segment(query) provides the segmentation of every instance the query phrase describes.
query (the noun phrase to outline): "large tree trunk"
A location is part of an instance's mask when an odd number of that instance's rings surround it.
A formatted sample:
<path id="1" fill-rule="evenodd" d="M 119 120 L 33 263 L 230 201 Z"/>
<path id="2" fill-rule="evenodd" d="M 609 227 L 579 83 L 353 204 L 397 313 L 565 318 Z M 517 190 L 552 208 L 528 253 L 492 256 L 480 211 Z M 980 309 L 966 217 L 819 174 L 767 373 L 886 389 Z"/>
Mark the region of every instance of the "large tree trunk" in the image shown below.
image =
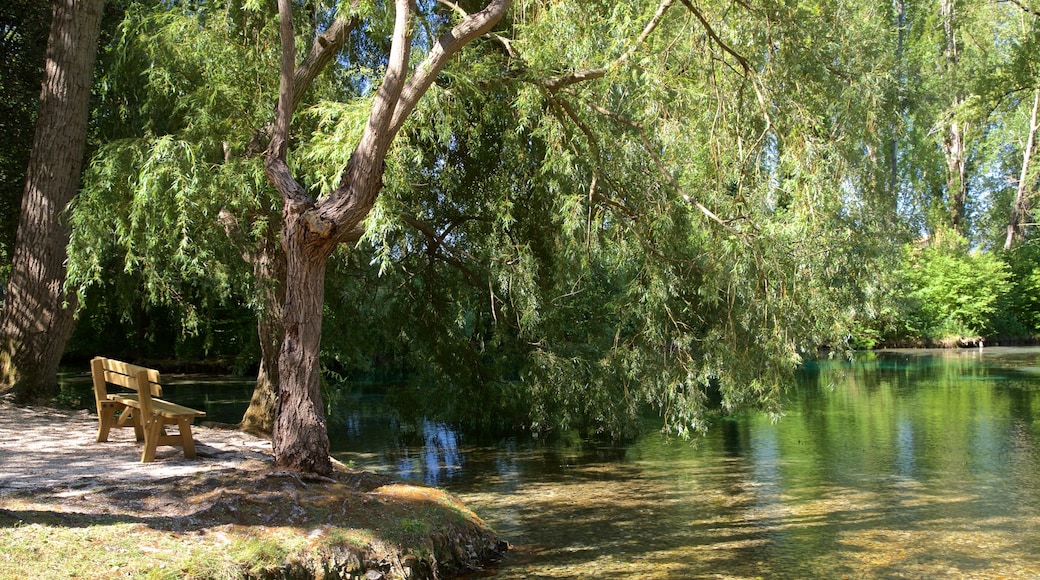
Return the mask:
<path id="1" fill-rule="evenodd" d="M 258 334 L 261 350 L 261 360 L 256 383 L 250 402 L 239 425 L 245 431 L 270 434 L 274 427 L 279 379 L 278 366 L 283 334 L 283 306 L 285 299 L 285 255 L 279 240 L 279 232 L 270 228 L 267 234 L 253 246 L 242 243 L 243 259 L 253 267 L 254 280 L 259 290 Z M 294 73 L 293 110 L 301 102 L 308 86 L 323 67 L 327 65 L 341 49 L 350 33 L 360 22 L 356 16 L 338 18 L 316 38 L 311 49 Z M 220 218 L 230 238 L 243 239 L 237 219 L 231 212 L 224 210 Z M 257 142 L 262 141 L 263 129 L 252 138 Z M 269 216 L 274 223 L 277 212 Z"/>
<path id="2" fill-rule="evenodd" d="M 307 248 L 307 228 L 297 219 L 287 215 L 281 241 L 287 257 L 287 280 L 284 313 L 284 333 L 279 361 L 279 385 L 276 417 L 273 434 L 275 456 L 279 465 L 296 470 L 327 474 L 332 470 L 324 409 L 321 392 L 319 359 L 325 275 L 328 254 L 322 251 L 314 253 Z"/>
<path id="3" fill-rule="evenodd" d="M 0 383 L 16 386 L 17 397 L 23 401 L 47 399 L 57 393 L 57 368 L 73 328 L 75 295 L 65 293 L 65 263 L 69 232 L 63 216 L 66 207 L 78 191 L 85 149 L 93 70 L 104 0 L 56 0 L 51 25 L 38 120 L 22 203 L 11 274 L 0 319 Z"/>
<path id="4" fill-rule="evenodd" d="M 1032 159 L 1036 144 L 1038 129 L 1038 109 L 1040 109 L 1040 86 L 1034 92 L 1034 101 L 1031 112 L 1029 129 L 1025 145 L 1023 149 L 1023 159 L 1016 194 L 1007 228 L 1007 234 L 1004 246 L 1005 250 L 1011 249 L 1016 242 L 1025 238 L 1025 225 L 1031 209 Z"/>

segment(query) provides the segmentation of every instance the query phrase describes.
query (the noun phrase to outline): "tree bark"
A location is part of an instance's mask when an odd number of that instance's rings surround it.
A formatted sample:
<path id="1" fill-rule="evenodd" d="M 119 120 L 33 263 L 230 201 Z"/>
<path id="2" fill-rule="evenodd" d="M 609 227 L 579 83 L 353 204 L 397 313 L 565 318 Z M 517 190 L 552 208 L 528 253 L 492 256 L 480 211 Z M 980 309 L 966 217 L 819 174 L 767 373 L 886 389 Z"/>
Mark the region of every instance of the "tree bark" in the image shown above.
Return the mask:
<path id="1" fill-rule="evenodd" d="M 949 224 L 954 230 L 962 234 L 966 234 L 967 172 L 967 164 L 966 141 L 969 129 L 968 122 L 958 118 L 958 108 L 964 103 L 965 99 L 958 89 L 954 88 L 955 92 L 951 100 L 951 109 L 949 122 L 945 128 L 941 144 L 947 166 L 946 181 L 946 206 Z M 960 49 L 958 36 L 956 7 L 955 0 L 940 0 L 940 9 L 945 38 L 944 53 L 944 64 L 947 82 L 951 87 L 958 87 L 957 74 L 960 64 Z"/>
<path id="2" fill-rule="evenodd" d="M 17 399 L 24 401 L 44 400 L 57 394 L 57 368 L 74 326 L 75 295 L 65 292 L 67 246 L 70 236 L 63 215 L 66 207 L 78 191 L 85 148 L 93 72 L 104 0 L 56 0 L 50 29 L 38 120 L 21 208 L 11 274 L 0 319 L 0 383 L 15 386 Z"/>
<path id="3" fill-rule="evenodd" d="M 282 308 L 285 298 L 285 263 L 277 232 L 269 230 L 263 238 L 254 242 L 240 230 L 238 217 L 225 208 L 219 217 L 229 238 L 240 248 L 244 261 L 252 267 L 254 280 L 259 290 L 258 336 L 261 350 L 261 359 L 255 387 L 249 404 L 238 427 L 249 432 L 271 434 L 274 425 L 278 383 L 278 367 L 283 331 Z M 303 99 L 307 89 L 320 72 L 342 48 L 351 31 L 357 26 L 359 19 L 355 16 L 338 18 L 323 32 L 316 37 L 308 53 L 293 73 L 292 109 L 296 108 Z M 268 127 L 255 132 L 247 149 L 247 155 L 258 155 L 261 151 L 254 149 L 252 144 L 267 143 L 271 138 Z M 272 211 L 269 217 L 274 224 L 277 213 Z"/>
<path id="4" fill-rule="evenodd" d="M 387 68 L 372 106 L 368 122 L 336 190 L 315 202 L 293 177 L 286 162 L 290 124 L 300 89 L 296 85 L 294 35 L 290 0 L 279 0 L 282 58 L 277 116 L 265 166 L 266 176 L 284 198 L 282 244 L 286 257 L 286 292 L 284 310 L 284 334 L 279 361 L 279 382 L 277 412 L 273 433 L 276 464 L 289 469 L 326 474 L 332 471 L 325 417 L 320 388 L 319 354 L 326 264 L 337 244 L 352 238 L 374 204 L 381 189 L 386 155 L 400 127 L 452 56 L 471 41 L 489 31 L 504 15 L 512 0 L 492 0 L 482 11 L 467 16 L 434 44 L 428 56 L 413 71 L 408 71 L 414 0 L 395 0 L 395 22 Z"/>
<path id="5" fill-rule="evenodd" d="M 271 433 L 274 425 L 277 387 L 279 382 L 278 363 L 283 333 L 282 305 L 285 299 L 285 270 L 284 257 L 275 235 L 271 234 L 264 237 L 251 261 L 255 279 L 260 289 L 261 310 L 258 316 L 258 333 L 261 351 L 261 359 L 256 384 L 249 405 L 242 418 L 240 428 L 248 432 Z"/>
<path id="6" fill-rule="evenodd" d="M 1036 146 L 1036 139 L 1038 131 L 1038 110 L 1040 110 L 1040 86 L 1034 90 L 1034 101 L 1031 112 L 1029 128 L 1026 143 L 1023 149 L 1023 159 L 1016 194 L 1007 228 L 1007 234 L 1004 247 L 1005 251 L 1011 249 L 1017 240 L 1021 241 L 1025 236 L 1025 224 L 1031 209 L 1031 169 L 1033 153 Z"/>

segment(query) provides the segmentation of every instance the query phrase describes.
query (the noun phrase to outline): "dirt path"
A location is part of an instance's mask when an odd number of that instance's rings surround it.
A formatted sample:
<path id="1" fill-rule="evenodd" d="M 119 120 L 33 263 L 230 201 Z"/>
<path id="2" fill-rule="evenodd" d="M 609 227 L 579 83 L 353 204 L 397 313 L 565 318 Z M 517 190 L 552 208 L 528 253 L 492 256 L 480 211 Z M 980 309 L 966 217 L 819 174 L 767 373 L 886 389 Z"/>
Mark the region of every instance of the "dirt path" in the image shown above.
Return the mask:
<path id="1" fill-rule="evenodd" d="M 185 459 L 180 447 L 159 447 L 156 460 L 146 464 L 140 462 L 141 445 L 135 441 L 132 429 L 113 429 L 107 443 L 95 442 L 98 423 L 96 415 L 85 411 L 62 411 L 49 408 L 15 406 L 0 399 L 0 491 L 80 486 L 118 481 L 157 480 L 231 468 L 271 467 L 271 442 L 234 430 L 220 429 L 197 425 L 192 428 L 198 457 L 192 460 Z"/>

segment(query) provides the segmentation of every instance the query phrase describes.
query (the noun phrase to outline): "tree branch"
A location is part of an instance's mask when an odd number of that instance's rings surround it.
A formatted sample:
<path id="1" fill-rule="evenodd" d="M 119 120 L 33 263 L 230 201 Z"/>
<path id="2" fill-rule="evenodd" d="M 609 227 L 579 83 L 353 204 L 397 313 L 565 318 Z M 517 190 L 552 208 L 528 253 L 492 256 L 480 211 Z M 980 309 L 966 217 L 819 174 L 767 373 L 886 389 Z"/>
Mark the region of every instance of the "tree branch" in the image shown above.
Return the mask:
<path id="1" fill-rule="evenodd" d="M 650 141 L 642 125 L 595 103 L 587 103 L 591 108 L 613 120 L 634 130 L 638 133 L 644 148 L 651 157 L 661 174 L 680 195 L 683 200 L 697 208 L 708 218 L 721 226 L 734 235 L 739 233 L 713 212 L 686 192 L 667 168 Z"/>
<path id="2" fill-rule="evenodd" d="M 290 123 L 293 112 L 293 101 L 291 97 L 294 93 L 295 44 L 291 5 L 290 0 L 278 0 L 279 14 L 279 26 L 282 54 L 280 72 L 279 98 L 277 103 L 275 124 L 268 152 L 270 164 L 270 158 L 285 160 L 287 149 L 288 135 Z"/>
<path id="3" fill-rule="evenodd" d="M 338 18 L 322 33 L 317 36 L 308 54 L 296 69 L 294 75 L 294 86 L 292 95 L 292 109 L 295 110 L 299 105 L 306 91 L 317 76 L 339 51 L 344 45 L 349 34 L 359 23 L 358 17 L 354 16 L 350 18 Z"/>
<path id="4" fill-rule="evenodd" d="M 713 42 L 717 45 L 725 52 L 734 58 L 745 72 L 749 76 L 763 115 L 765 119 L 766 126 L 763 130 L 763 136 L 771 127 L 771 119 L 766 100 L 760 89 L 755 72 L 746 58 L 737 52 L 722 40 L 701 12 L 688 0 L 680 0 L 687 9 L 693 13 Z"/>
<path id="5" fill-rule="evenodd" d="M 510 58 L 518 58 L 518 55 L 512 45 L 512 40 L 493 32 L 489 32 L 488 35 L 500 43 Z M 470 15 L 461 7 L 457 4 L 448 0 L 437 0 L 438 3 L 450 8 L 462 17 L 464 18 Z"/>
<path id="6" fill-rule="evenodd" d="M 453 227 L 458 224 L 454 223 L 444 232 L 439 235 L 434 228 L 413 215 L 402 213 L 400 216 L 403 222 L 420 231 L 425 237 L 427 241 L 427 253 L 431 258 L 440 259 L 456 268 L 469 278 L 474 285 L 483 281 L 461 259 L 456 256 L 454 248 L 443 241 Z"/>
<path id="7" fill-rule="evenodd" d="M 393 114 L 393 119 L 389 126 L 389 135 L 391 139 L 399 130 L 405 120 L 451 58 L 466 44 L 491 30 L 505 14 L 512 0 L 491 0 L 483 10 L 466 16 L 447 33 L 439 38 L 426 58 L 416 69 L 401 93 L 400 100 Z"/>
<path id="8" fill-rule="evenodd" d="M 711 39 L 722 49 L 733 57 L 747 73 L 751 73 L 752 69 L 747 59 L 738 53 L 728 45 L 721 39 L 701 12 L 688 0 L 679 0 L 689 11 L 693 13 Z"/>
<path id="9" fill-rule="evenodd" d="M 407 77 L 412 34 L 411 15 L 413 0 L 395 0 L 396 14 L 392 42 L 387 68 L 373 104 L 369 119 L 356 151 L 371 152 L 381 160 L 393 139 L 394 132 L 389 130 L 399 108 L 402 92 Z"/>
<path id="10" fill-rule="evenodd" d="M 396 0 L 396 19 L 387 69 L 373 104 L 367 124 L 335 191 L 322 198 L 309 213 L 313 227 L 309 228 L 332 245 L 348 239 L 352 229 L 367 216 L 381 190 L 387 152 L 405 120 L 451 57 L 467 43 L 491 29 L 505 13 L 512 0 L 492 0 L 484 10 L 465 18 L 437 41 L 424 61 L 408 77 L 412 22 L 411 13 L 414 8 L 414 0 Z"/>
<path id="11" fill-rule="evenodd" d="M 309 207 L 313 203 L 302 186 L 293 178 L 286 161 L 289 128 L 293 112 L 295 53 L 294 27 L 292 17 L 291 0 L 278 0 L 282 57 L 280 71 L 279 96 L 273 133 L 269 144 L 265 166 L 265 172 L 269 180 L 279 192 L 286 204 L 286 211 L 300 211 L 297 206 Z"/>
<path id="12" fill-rule="evenodd" d="M 641 33 L 622 55 L 606 66 L 594 69 L 588 69 L 574 72 L 549 79 L 543 82 L 543 86 L 552 91 L 556 91 L 562 88 L 585 81 L 604 77 L 608 71 L 619 66 L 630 59 L 635 52 L 642 45 L 663 19 L 665 12 L 673 5 L 674 0 L 662 0 L 654 15 L 646 25 Z"/>

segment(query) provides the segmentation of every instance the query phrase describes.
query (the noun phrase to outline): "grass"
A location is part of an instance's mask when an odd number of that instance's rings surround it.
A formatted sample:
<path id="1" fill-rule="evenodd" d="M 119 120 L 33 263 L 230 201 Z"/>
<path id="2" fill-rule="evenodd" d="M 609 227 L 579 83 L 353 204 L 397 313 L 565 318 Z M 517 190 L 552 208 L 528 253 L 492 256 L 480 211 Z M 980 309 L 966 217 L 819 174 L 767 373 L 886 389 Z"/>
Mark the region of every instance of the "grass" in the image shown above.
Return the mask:
<path id="1" fill-rule="evenodd" d="M 68 579 L 72 578 L 215 579 L 310 577 L 329 572 L 361 574 L 376 561 L 388 577 L 404 577 L 406 567 L 419 558 L 432 575 L 432 562 L 449 563 L 440 574 L 482 562 L 457 562 L 453 545 L 485 545 L 483 557 L 491 557 L 502 547 L 491 531 L 455 498 L 439 490 L 385 482 L 377 477 L 344 472 L 336 483 L 305 483 L 297 479 L 257 472 L 166 482 L 148 493 L 140 493 L 140 481 L 131 496 L 124 489 L 104 488 L 73 497 L 61 490 L 35 490 L 31 493 L 0 495 L 0 578 Z M 157 498 L 174 499 L 158 512 L 151 507 Z"/>

